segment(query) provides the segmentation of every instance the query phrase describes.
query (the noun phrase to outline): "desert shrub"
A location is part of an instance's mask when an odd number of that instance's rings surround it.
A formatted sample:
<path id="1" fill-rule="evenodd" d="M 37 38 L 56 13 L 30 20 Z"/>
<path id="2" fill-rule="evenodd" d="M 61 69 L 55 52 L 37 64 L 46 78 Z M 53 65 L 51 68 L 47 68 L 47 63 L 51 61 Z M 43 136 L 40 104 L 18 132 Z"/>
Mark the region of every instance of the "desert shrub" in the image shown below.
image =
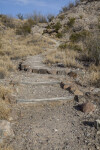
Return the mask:
<path id="1" fill-rule="evenodd" d="M 57 38 L 62 38 L 63 36 L 64 35 L 60 32 L 59 31 L 56 35 Z"/>
<path id="2" fill-rule="evenodd" d="M 75 18 L 69 18 L 68 24 L 67 22 L 68 27 L 72 27 L 73 26 L 75 22 Z"/>
<path id="3" fill-rule="evenodd" d="M 84 16 L 80 15 L 80 19 L 84 18 L 82 17 Z"/>
<path id="4" fill-rule="evenodd" d="M 62 7 L 62 9 L 60 11 L 60 13 L 64 13 L 68 11 L 68 6 L 66 6 Z"/>
<path id="5" fill-rule="evenodd" d="M 20 14 L 17 14 L 18 19 L 23 20 L 24 18 L 23 14 L 19 13 Z"/>
<path id="6" fill-rule="evenodd" d="M 3 24 L 7 27 L 14 28 L 15 26 L 13 22 L 13 18 L 10 17 L 6 15 L 0 15 L 0 19 Z"/>
<path id="7" fill-rule="evenodd" d="M 65 15 L 61 15 L 60 14 L 59 19 L 63 20 L 65 17 Z"/>
<path id="8" fill-rule="evenodd" d="M 32 19 L 28 19 L 27 22 L 26 22 L 21 26 L 19 26 L 16 30 L 16 34 L 21 35 L 26 35 L 30 33 L 31 33 L 31 29 L 34 24 L 34 21 Z"/>
<path id="9" fill-rule="evenodd" d="M 63 43 L 59 45 L 59 48 L 62 49 L 66 49 L 67 48 L 67 44 L 65 43 Z"/>
<path id="10" fill-rule="evenodd" d="M 100 63 L 100 33 L 96 33 L 92 35 L 91 34 L 90 38 L 87 39 L 85 43 L 86 51 L 87 49 L 89 57 L 93 59 L 94 60 L 96 65 L 99 65 Z"/>
<path id="11" fill-rule="evenodd" d="M 74 3 L 69 3 L 68 8 L 70 9 L 74 7 L 75 6 Z"/>
<path id="12" fill-rule="evenodd" d="M 87 36 L 91 35 L 90 34 L 89 31 L 84 30 L 78 33 L 72 33 L 70 37 L 70 40 L 73 42 L 78 42 L 82 40 L 85 40 Z"/>
<path id="13" fill-rule="evenodd" d="M 82 49 L 79 45 L 71 43 L 67 45 L 68 48 L 76 51 L 82 51 Z"/>
<path id="14" fill-rule="evenodd" d="M 67 44 L 68 43 L 64 43 L 60 45 L 59 48 L 61 49 L 65 49 L 66 51 L 66 48 L 69 49 L 77 51 L 82 51 L 82 49 L 79 45 L 71 43 Z"/>
<path id="15" fill-rule="evenodd" d="M 74 3 L 69 3 L 69 5 L 67 6 L 62 7 L 62 10 L 61 8 L 60 13 L 65 13 L 66 12 L 75 6 Z"/>
<path id="16" fill-rule="evenodd" d="M 31 15 L 27 15 L 27 19 L 32 19 L 36 24 L 39 23 L 47 23 L 47 19 L 46 16 L 43 15 L 39 13 L 33 12 L 35 13 Z"/>
<path id="17" fill-rule="evenodd" d="M 52 27 L 54 28 L 57 33 L 62 26 L 60 22 L 58 22 Z"/>
<path id="18" fill-rule="evenodd" d="M 48 22 L 50 22 L 56 17 L 54 15 L 50 14 L 47 15 Z"/>
<path id="19" fill-rule="evenodd" d="M 75 0 L 75 6 L 78 6 L 80 4 L 80 0 Z"/>

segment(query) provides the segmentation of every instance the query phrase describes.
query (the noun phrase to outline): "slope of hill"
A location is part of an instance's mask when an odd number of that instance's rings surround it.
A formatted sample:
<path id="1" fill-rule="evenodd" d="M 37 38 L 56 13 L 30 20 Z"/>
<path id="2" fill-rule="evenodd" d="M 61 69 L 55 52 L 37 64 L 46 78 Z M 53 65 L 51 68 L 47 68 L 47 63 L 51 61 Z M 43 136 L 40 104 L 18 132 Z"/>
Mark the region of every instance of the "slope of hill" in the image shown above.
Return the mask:
<path id="1" fill-rule="evenodd" d="M 58 51 L 54 52 L 50 55 L 46 55 L 46 63 L 58 63 L 56 62 L 62 63 L 66 66 L 71 67 L 75 67 L 84 68 L 84 67 L 90 71 L 90 74 L 92 74 L 91 79 L 94 83 L 94 79 L 99 85 L 100 67 L 100 1 L 92 1 L 90 2 L 86 1 L 82 1 L 84 2 L 80 2 L 77 6 L 72 6 L 70 5 L 71 8 L 66 9 L 66 12 L 62 12 L 54 19 L 49 23 L 45 31 L 44 30 L 44 34 L 48 34 L 52 37 L 57 38 L 61 41 L 61 45 L 59 46 Z M 96 81 L 98 80 L 99 82 Z"/>

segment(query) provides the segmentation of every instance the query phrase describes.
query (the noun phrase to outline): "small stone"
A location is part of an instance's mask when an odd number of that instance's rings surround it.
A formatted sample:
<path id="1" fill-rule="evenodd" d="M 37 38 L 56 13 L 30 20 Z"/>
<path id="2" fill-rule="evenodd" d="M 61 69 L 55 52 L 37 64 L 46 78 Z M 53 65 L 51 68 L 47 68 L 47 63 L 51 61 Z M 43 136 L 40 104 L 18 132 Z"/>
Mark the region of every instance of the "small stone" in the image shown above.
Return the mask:
<path id="1" fill-rule="evenodd" d="M 90 102 L 87 102 L 81 105 L 83 106 L 81 108 L 84 113 L 89 113 L 95 111 L 95 105 L 94 104 Z"/>
<path id="2" fill-rule="evenodd" d="M 10 122 L 9 122 L 5 120 L 0 120 L 0 141 L 4 141 L 2 140 L 9 136 L 12 137 L 14 136 L 13 130 L 12 130 Z"/>
<path id="3" fill-rule="evenodd" d="M 100 120 L 99 119 L 95 121 L 94 124 L 95 128 L 99 131 L 100 131 Z"/>
<path id="4" fill-rule="evenodd" d="M 69 76 L 75 78 L 77 78 L 77 73 L 72 71 L 68 73 Z"/>
<path id="5" fill-rule="evenodd" d="M 57 73 L 57 71 L 56 70 L 52 70 L 50 71 L 52 75 L 56 75 Z"/>
<path id="6" fill-rule="evenodd" d="M 13 121 L 13 118 L 11 117 L 8 118 L 9 121 Z"/>
<path id="7" fill-rule="evenodd" d="M 97 131 L 97 135 L 100 135 L 100 131 Z"/>
<path id="8" fill-rule="evenodd" d="M 68 90 L 66 89 L 72 88 L 68 85 L 64 85 L 63 89 Z"/>
<path id="9" fill-rule="evenodd" d="M 76 90 L 74 93 L 74 95 L 81 96 L 83 96 L 83 92 L 79 91 L 81 90 Z"/>

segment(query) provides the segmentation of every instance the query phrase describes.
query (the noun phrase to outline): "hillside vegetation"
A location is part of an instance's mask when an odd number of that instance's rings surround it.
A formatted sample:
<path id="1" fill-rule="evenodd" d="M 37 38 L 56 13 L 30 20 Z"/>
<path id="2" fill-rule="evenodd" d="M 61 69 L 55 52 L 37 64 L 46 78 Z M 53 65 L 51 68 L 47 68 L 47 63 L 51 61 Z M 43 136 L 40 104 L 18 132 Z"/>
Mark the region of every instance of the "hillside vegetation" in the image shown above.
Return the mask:
<path id="1" fill-rule="evenodd" d="M 62 42 L 57 51 L 53 52 L 52 53 L 52 54 L 46 56 L 46 58 L 45 62 L 48 63 L 63 63 L 65 66 L 70 67 L 76 67 L 88 69 L 90 73 L 90 82 L 95 84 L 96 82 L 98 87 L 99 85 L 100 87 L 100 1 L 96 0 L 92 0 L 88 1 L 84 0 L 80 2 L 77 1 L 75 4 L 71 3 L 67 6 L 63 7 L 58 16 L 49 23 L 45 31 L 44 30 L 44 34 L 49 34 L 52 38 L 57 38 L 62 41 Z"/>

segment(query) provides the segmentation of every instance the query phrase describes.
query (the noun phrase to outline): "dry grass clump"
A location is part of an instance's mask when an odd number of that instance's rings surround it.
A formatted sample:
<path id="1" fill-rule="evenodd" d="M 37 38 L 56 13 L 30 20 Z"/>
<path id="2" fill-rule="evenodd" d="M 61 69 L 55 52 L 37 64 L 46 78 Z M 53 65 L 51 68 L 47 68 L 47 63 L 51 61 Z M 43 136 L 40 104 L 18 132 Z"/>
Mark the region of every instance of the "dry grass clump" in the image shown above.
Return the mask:
<path id="1" fill-rule="evenodd" d="M 3 25 L 7 27 L 14 28 L 15 26 L 13 22 L 13 18 L 9 16 L 5 15 L 0 15 L 0 20 L 3 24 Z"/>
<path id="2" fill-rule="evenodd" d="M 6 68 L 0 67 L 0 79 L 4 79 L 8 74 L 7 70 L 4 69 Z"/>
<path id="3" fill-rule="evenodd" d="M 0 144 L 0 150 L 15 150 L 10 146 L 6 146 L 5 142 L 4 144 Z"/>
<path id="4" fill-rule="evenodd" d="M 7 120 L 9 116 L 11 111 L 10 107 L 8 103 L 0 99 L 0 119 L 3 120 Z"/>
<path id="5" fill-rule="evenodd" d="M 1 119 L 5 120 L 3 119 L 7 120 L 9 117 L 11 110 L 10 105 L 11 95 L 12 91 L 10 87 L 0 86 L 0 119 Z"/>
<path id="6" fill-rule="evenodd" d="M 92 71 L 90 74 L 90 83 L 100 88 L 100 71 L 95 72 L 97 71 Z"/>
<path id="7" fill-rule="evenodd" d="M 0 99 L 4 100 L 8 102 L 9 102 L 9 99 L 10 101 L 12 91 L 10 87 L 0 86 Z"/>
<path id="8" fill-rule="evenodd" d="M 73 51 L 69 51 L 67 48 L 66 51 L 64 51 L 58 50 L 50 53 L 46 56 L 45 63 L 51 64 L 56 63 L 63 63 L 65 66 L 70 67 L 81 67 L 81 66 L 76 59 L 79 55 L 78 54 L 78 53 L 72 50 Z"/>
<path id="9" fill-rule="evenodd" d="M 15 66 L 14 65 L 8 56 L 0 56 L 0 79 L 4 79 L 6 75 L 7 76 L 9 73 L 10 72 L 15 70 Z"/>
<path id="10" fill-rule="evenodd" d="M 94 85 L 98 87 L 100 87 L 100 65 L 98 66 L 94 65 L 96 64 L 91 64 L 89 68 L 90 75 L 89 76 L 90 84 Z"/>
<path id="11" fill-rule="evenodd" d="M 74 43 L 69 42 L 71 43 L 65 43 L 67 42 L 60 44 L 59 47 L 60 49 L 65 50 L 66 50 L 66 48 L 70 50 L 81 51 L 82 51 L 82 46 Z"/>
<path id="12" fill-rule="evenodd" d="M 94 34 L 91 35 L 93 36 L 89 36 L 91 37 L 87 39 L 85 43 L 86 51 L 87 49 L 88 55 L 89 57 L 94 60 L 96 66 L 97 64 L 97 66 L 100 65 L 100 32 L 98 31 Z"/>

